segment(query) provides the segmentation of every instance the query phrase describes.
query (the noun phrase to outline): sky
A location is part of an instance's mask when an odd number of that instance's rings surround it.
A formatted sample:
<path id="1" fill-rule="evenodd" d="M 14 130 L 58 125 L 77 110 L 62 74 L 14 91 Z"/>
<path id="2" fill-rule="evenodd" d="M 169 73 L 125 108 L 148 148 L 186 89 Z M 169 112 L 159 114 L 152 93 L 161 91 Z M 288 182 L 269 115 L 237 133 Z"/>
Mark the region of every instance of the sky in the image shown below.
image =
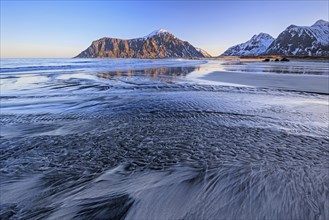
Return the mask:
<path id="1" fill-rule="evenodd" d="M 63 1 L 59 0 L 47 1 L 29 1 L 1 0 L 1 6 L 1 41 L 1 58 L 69 58 L 75 56 L 90 45 L 92 41 L 104 37 L 111 37 L 127 39 L 142 37 L 160 28 L 167 30 L 179 38 L 190 42 L 193 46 L 201 48 L 214 56 L 218 56 L 229 47 L 248 40 L 255 34 L 263 32 L 276 37 L 286 28 L 292 24 L 304 26 L 309 26 L 320 19 L 329 20 L 329 0 L 323 0 L 278 0 L 250 1 L 246 0 L 216 1 L 175 1 L 171 0 L 163 1 L 109 1 L 105 0 L 99 1 Z"/>

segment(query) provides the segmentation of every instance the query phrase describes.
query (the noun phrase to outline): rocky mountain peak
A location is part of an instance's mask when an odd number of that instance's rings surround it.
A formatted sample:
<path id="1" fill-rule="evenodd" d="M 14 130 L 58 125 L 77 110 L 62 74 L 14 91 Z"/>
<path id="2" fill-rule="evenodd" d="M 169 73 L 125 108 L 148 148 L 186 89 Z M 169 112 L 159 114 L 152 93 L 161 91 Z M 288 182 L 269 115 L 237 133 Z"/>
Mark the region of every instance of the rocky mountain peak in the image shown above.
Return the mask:
<path id="1" fill-rule="evenodd" d="M 329 26 L 329 22 L 321 19 L 317 21 L 312 25 L 312 27 L 325 26 Z"/>
<path id="2" fill-rule="evenodd" d="M 203 58 L 208 56 L 206 52 L 202 50 L 197 49 L 192 45 L 188 42 L 179 39 L 169 32 L 163 29 L 159 29 L 142 38 L 136 38 L 127 40 L 123 39 L 111 38 L 106 37 L 95 41 L 85 50 L 80 53 L 77 57 L 80 58 L 194 58 Z"/>
<path id="3" fill-rule="evenodd" d="M 156 35 L 160 35 L 164 34 L 162 35 L 171 34 L 170 32 L 164 29 L 160 29 L 156 30 L 152 32 L 148 35 L 143 38 L 148 38 L 152 37 Z"/>
<path id="4" fill-rule="evenodd" d="M 250 42 L 253 42 L 254 44 L 262 41 L 272 41 L 275 39 L 272 36 L 266 33 L 260 33 L 255 35 L 251 38 Z"/>
<path id="5" fill-rule="evenodd" d="M 251 38 L 255 40 L 264 39 L 272 39 L 274 38 L 270 35 L 266 33 L 260 32 L 262 33 L 256 34 Z"/>
<path id="6" fill-rule="evenodd" d="M 329 56 L 329 22 L 324 20 L 318 20 L 311 26 L 298 26 L 293 24 L 289 26 L 275 39 L 271 36 L 265 33 L 261 33 L 253 36 L 250 40 L 244 43 L 231 47 L 221 55 L 224 56 L 248 56 L 271 55 L 303 56 Z"/>
<path id="7" fill-rule="evenodd" d="M 278 55 L 301 56 L 329 56 L 329 22 L 324 20 L 319 20 L 311 26 L 301 26 L 291 25 L 282 32 L 279 35 L 275 41 L 271 45 L 265 53 L 265 54 L 270 55 Z"/>
<path id="8" fill-rule="evenodd" d="M 224 52 L 221 56 L 256 56 L 266 51 L 269 46 L 274 40 L 274 38 L 268 34 L 264 33 L 260 33 L 253 36 L 251 39 L 244 43 L 236 45 L 230 48 Z"/>

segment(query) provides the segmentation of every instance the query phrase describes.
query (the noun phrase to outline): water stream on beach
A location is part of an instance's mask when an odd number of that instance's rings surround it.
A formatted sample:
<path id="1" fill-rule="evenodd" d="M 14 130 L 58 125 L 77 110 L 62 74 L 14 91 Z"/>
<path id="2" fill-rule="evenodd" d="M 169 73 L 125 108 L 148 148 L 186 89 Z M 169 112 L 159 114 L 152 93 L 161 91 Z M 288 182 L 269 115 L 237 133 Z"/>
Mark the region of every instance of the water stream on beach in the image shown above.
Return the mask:
<path id="1" fill-rule="evenodd" d="M 197 219 L 329 219 L 329 167 L 328 94 L 269 88 L 263 88 L 215 82 L 205 82 L 194 77 L 214 71 L 260 71 L 266 74 L 271 64 L 252 64 L 252 69 L 237 65 L 225 66 L 222 61 L 178 60 L 97 59 L 2 59 L 1 64 L 0 203 L 0 218 L 5 219 Z M 270 72 L 281 74 L 280 69 L 289 70 L 287 74 L 299 74 L 302 65 L 304 74 L 328 75 L 326 64 L 298 63 L 298 68 L 288 68 L 282 64 Z"/>

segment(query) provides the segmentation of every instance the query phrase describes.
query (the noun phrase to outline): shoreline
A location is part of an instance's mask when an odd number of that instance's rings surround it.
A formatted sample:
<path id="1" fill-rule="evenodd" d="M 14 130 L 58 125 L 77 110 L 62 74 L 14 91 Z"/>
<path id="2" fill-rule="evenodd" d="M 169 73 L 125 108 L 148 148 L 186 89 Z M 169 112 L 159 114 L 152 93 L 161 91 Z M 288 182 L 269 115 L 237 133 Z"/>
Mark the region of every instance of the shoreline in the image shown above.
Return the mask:
<path id="1" fill-rule="evenodd" d="M 203 80 L 214 82 L 237 84 L 245 86 L 250 86 L 264 88 L 268 88 L 281 89 L 295 91 L 306 92 L 319 93 L 329 95 L 329 86 L 328 84 L 329 80 L 329 76 L 325 75 L 299 75 L 289 74 L 261 73 L 245 73 L 229 71 L 213 71 L 199 78 Z"/>

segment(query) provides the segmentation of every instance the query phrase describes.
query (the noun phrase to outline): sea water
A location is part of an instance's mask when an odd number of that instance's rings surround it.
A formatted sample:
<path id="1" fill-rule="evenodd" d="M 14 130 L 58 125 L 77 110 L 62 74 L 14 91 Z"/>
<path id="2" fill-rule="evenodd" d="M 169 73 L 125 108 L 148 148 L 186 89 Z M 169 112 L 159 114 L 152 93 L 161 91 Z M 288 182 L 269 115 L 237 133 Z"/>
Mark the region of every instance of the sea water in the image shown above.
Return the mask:
<path id="1" fill-rule="evenodd" d="M 254 63 L 247 66 L 234 65 L 228 66 L 221 61 L 163 59 L 159 60 L 119 59 L 1 59 L 1 76 L 0 203 L 0 215 L 2 219 L 210 219 L 329 219 L 329 134 L 328 95 L 318 93 L 202 82 L 191 76 L 201 75 L 213 71 L 268 72 L 270 65 L 278 65 L 276 69 L 270 71 L 276 73 L 300 74 L 301 64 L 274 64 Z M 306 63 L 303 67 L 303 74 L 325 75 L 329 72 L 323 65 Z"/>

